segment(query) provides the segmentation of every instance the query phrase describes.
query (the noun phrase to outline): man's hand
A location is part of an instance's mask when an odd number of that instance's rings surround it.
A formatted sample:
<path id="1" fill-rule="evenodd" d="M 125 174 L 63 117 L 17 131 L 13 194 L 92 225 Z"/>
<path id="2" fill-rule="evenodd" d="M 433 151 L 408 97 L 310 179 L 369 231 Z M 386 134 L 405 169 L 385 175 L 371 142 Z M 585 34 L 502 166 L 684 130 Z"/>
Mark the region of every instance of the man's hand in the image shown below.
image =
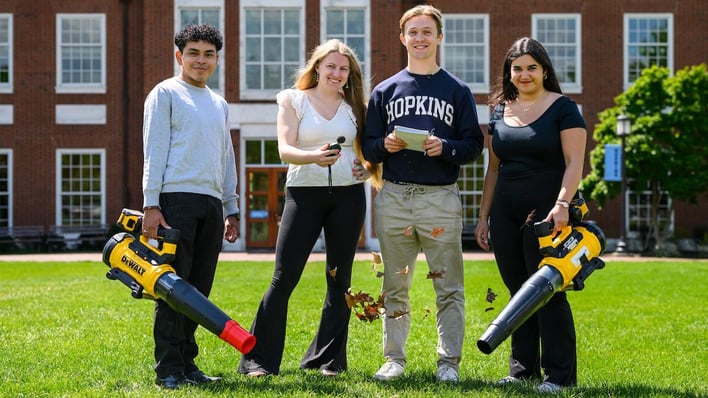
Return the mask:
<path id="1" fill-rule="evenodd" d="M 157 239 L 158 237 L 157 231 L 159 226 L 161 226 L 166 229 L 170 229 L 171 227 L 166 221 L 159 208 L 152 208 L 144 211 L 143 215 L 142 226 L 142 235 L 143 235 L 150 239 Z"/>
<path id="2" fill-rule="evenodd" d="M 240 235 L 239 230 L 239 221 L 233 216 L 228 216 L 225 221 L 225 226 L 224 239 L 232 244 L 235 240 L 239 238 Z"/>

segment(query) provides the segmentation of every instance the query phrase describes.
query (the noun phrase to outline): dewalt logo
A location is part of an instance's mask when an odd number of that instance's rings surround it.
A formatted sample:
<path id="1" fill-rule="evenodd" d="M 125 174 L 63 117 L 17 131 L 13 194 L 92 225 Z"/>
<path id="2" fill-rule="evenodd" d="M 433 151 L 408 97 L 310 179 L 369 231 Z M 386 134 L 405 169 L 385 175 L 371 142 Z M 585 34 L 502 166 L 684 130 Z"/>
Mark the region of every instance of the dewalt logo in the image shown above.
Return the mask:
<path id="1" fill-rule="evenodd" d="M 142 277 L 146 269 L 142 267 L 142 266 L 125 255 L 123 255 L 121 259 L 121 262 L 128 266 L 128 267 L 136 272 Z"/>

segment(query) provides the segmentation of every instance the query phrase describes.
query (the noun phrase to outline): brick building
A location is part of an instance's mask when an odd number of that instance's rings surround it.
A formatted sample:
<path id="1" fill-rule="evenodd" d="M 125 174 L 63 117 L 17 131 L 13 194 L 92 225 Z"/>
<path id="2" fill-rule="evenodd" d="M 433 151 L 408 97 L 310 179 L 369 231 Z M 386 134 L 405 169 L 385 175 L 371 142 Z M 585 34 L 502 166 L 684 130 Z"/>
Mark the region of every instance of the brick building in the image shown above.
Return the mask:
<path id="1" fill-rule="evenodd" d="M 155 84 L 177 72 L 172 37 L 183 24 L 207 22 L 220 27 L 226 39 L 218 70 L 209 83 L 230 103 L 232 136 L 237 156 L 242 217 L 242 239 L 225 250 L 247 250 L 274 247 L 282 199 L 285 166 L 277 157 L 275 93 L 291 84 L 291 71 L 304 64 L 310 50 L 323 39 L 340 37 L 357 50 L 372 86 L 405 66 L 406 53 L 398 38 L 400 13 L 421 1 L 403 0 L 36 0 L 0 0 L 0 228 L 33 226 L 45 235 L 61 227 L 100 226 L 113 223 L 123 207 L 141 209 L 142 140 L 141 136 L 143 99 Z M 588 149 L 593 149 L 592 130 L 599 112 L 613 105 L 613 98 L 630 85 L 640 71 L 636 65 L 658 63 L 675 70 L 705 62 L 708 51 L 708 16 L 702 0 L 537 0 L 525 1 L 440 0 L 430 2 L 444 12 L 445 37 L 441 49 L 441 65 L 468 82 L 477 102 L 483 131 L 488 117 L 487 96 L 495 82 L 507 47 L 518 37 L 530 34 L 548 47 L 563 84 L 564 92 L 576 100 L 589 126 Z M 675 213 L 667 215 L 677 235 L 702 237 L 708 229 L 708 212 L 705 195 L 698 205 L 674 203 Z M 467 225 L 476 221 L 486 157 L 464 168 L 460 178 Z M 592 218 L 599 222 L 609 239 L 619 235 L 619 199 L 614 199 L 601 210 L 591 206 Z M 627 216 L 630 234 L 639 235 L 645 222 L 647 198 L 640 192 L 630 192 Z M 362 237 L 362 247 L 377 249 L 370 213 Z M 645 46 L 650 52 L 634 52 Z"/>

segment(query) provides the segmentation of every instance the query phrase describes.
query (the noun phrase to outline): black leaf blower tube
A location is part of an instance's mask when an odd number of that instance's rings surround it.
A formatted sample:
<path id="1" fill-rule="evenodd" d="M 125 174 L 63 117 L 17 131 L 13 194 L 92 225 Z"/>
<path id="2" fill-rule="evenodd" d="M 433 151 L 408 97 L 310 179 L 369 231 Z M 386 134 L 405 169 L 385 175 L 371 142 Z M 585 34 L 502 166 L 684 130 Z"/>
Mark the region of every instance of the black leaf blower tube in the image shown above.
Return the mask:
<path id="1" fill-rule="evenodd" d="M 193 286 L 176 274 L 173 268 L 169 265 L 175 258 L 176 246 L 179 240 L 179 230 L 173 229 L 158 230 L 160 238 L 158 246 L 153 246 L 146 237 L 141 235 L 135 236 L 127 232 L 121 232 L 112 236 L 105 245 L 103 251 L 103 262 L 111 268 L 106 277 L 112 280 L 118 280 L 130 288 L 134 298 L 147 298 L 155 300 L 162 299 L 171 307 L 205 328 L 243 353 L 249 353 L 255 344 L 255 337 L 240 326 Z M 134 233 L 141 230 L 142 213 L 124 208 L 117 224 L 126 231 Z"/>
<path id="2" fill-rule="evenodd" d="M 526 281 L 492 322 L 477 342 L 478 349 L 485 354 L 490 354 L 520 326 L 546 303 L 557 292 L 568 289 L 583 290 L 585 279 L 596 269 L 604 268 L 605 264 L 599 257 L 605 251 L 605 237 L 601 229 L 591 221 L 582 221 L 588 211 L 583 199 L 576 199 L 571 203 L 570 224 L 555 236 L 552 236 L 553 225 L 549 222 L 534 223 L 534 230 L 539 239 L 540 252 L 545 256 L 539 264 L 539 269 Z"/>

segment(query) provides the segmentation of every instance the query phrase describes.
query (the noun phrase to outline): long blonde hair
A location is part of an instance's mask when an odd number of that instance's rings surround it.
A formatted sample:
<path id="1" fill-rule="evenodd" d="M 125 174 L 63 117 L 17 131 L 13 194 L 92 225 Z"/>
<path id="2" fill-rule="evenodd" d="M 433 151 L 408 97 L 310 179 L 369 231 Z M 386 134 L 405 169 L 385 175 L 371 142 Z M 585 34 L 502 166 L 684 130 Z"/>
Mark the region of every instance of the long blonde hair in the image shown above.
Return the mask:
<path id="1" fill-rule="evenodd" d="M 364 158 L 362 153 L 365 125 L 367 100 L 364 94 L 362 73 L 360 64 L 354 50 L 338 39 L 331 39 L 322 43 L 315 48 L 305 66 L 296 72 L 294 88 L 304 90 L 317 86 L 318 82 L 317 69 L 322 61 L 329 53 L 336 52 L 347 57 L 350 63 L 348 80 L 342 92 L 345 102 L 351 106 L 356 122 L 357 132 L 353 146 L 356 156 L 371 175 L 370 183 L 378 190 L 383 184 L 381 164 L 367 162 Z"/>

